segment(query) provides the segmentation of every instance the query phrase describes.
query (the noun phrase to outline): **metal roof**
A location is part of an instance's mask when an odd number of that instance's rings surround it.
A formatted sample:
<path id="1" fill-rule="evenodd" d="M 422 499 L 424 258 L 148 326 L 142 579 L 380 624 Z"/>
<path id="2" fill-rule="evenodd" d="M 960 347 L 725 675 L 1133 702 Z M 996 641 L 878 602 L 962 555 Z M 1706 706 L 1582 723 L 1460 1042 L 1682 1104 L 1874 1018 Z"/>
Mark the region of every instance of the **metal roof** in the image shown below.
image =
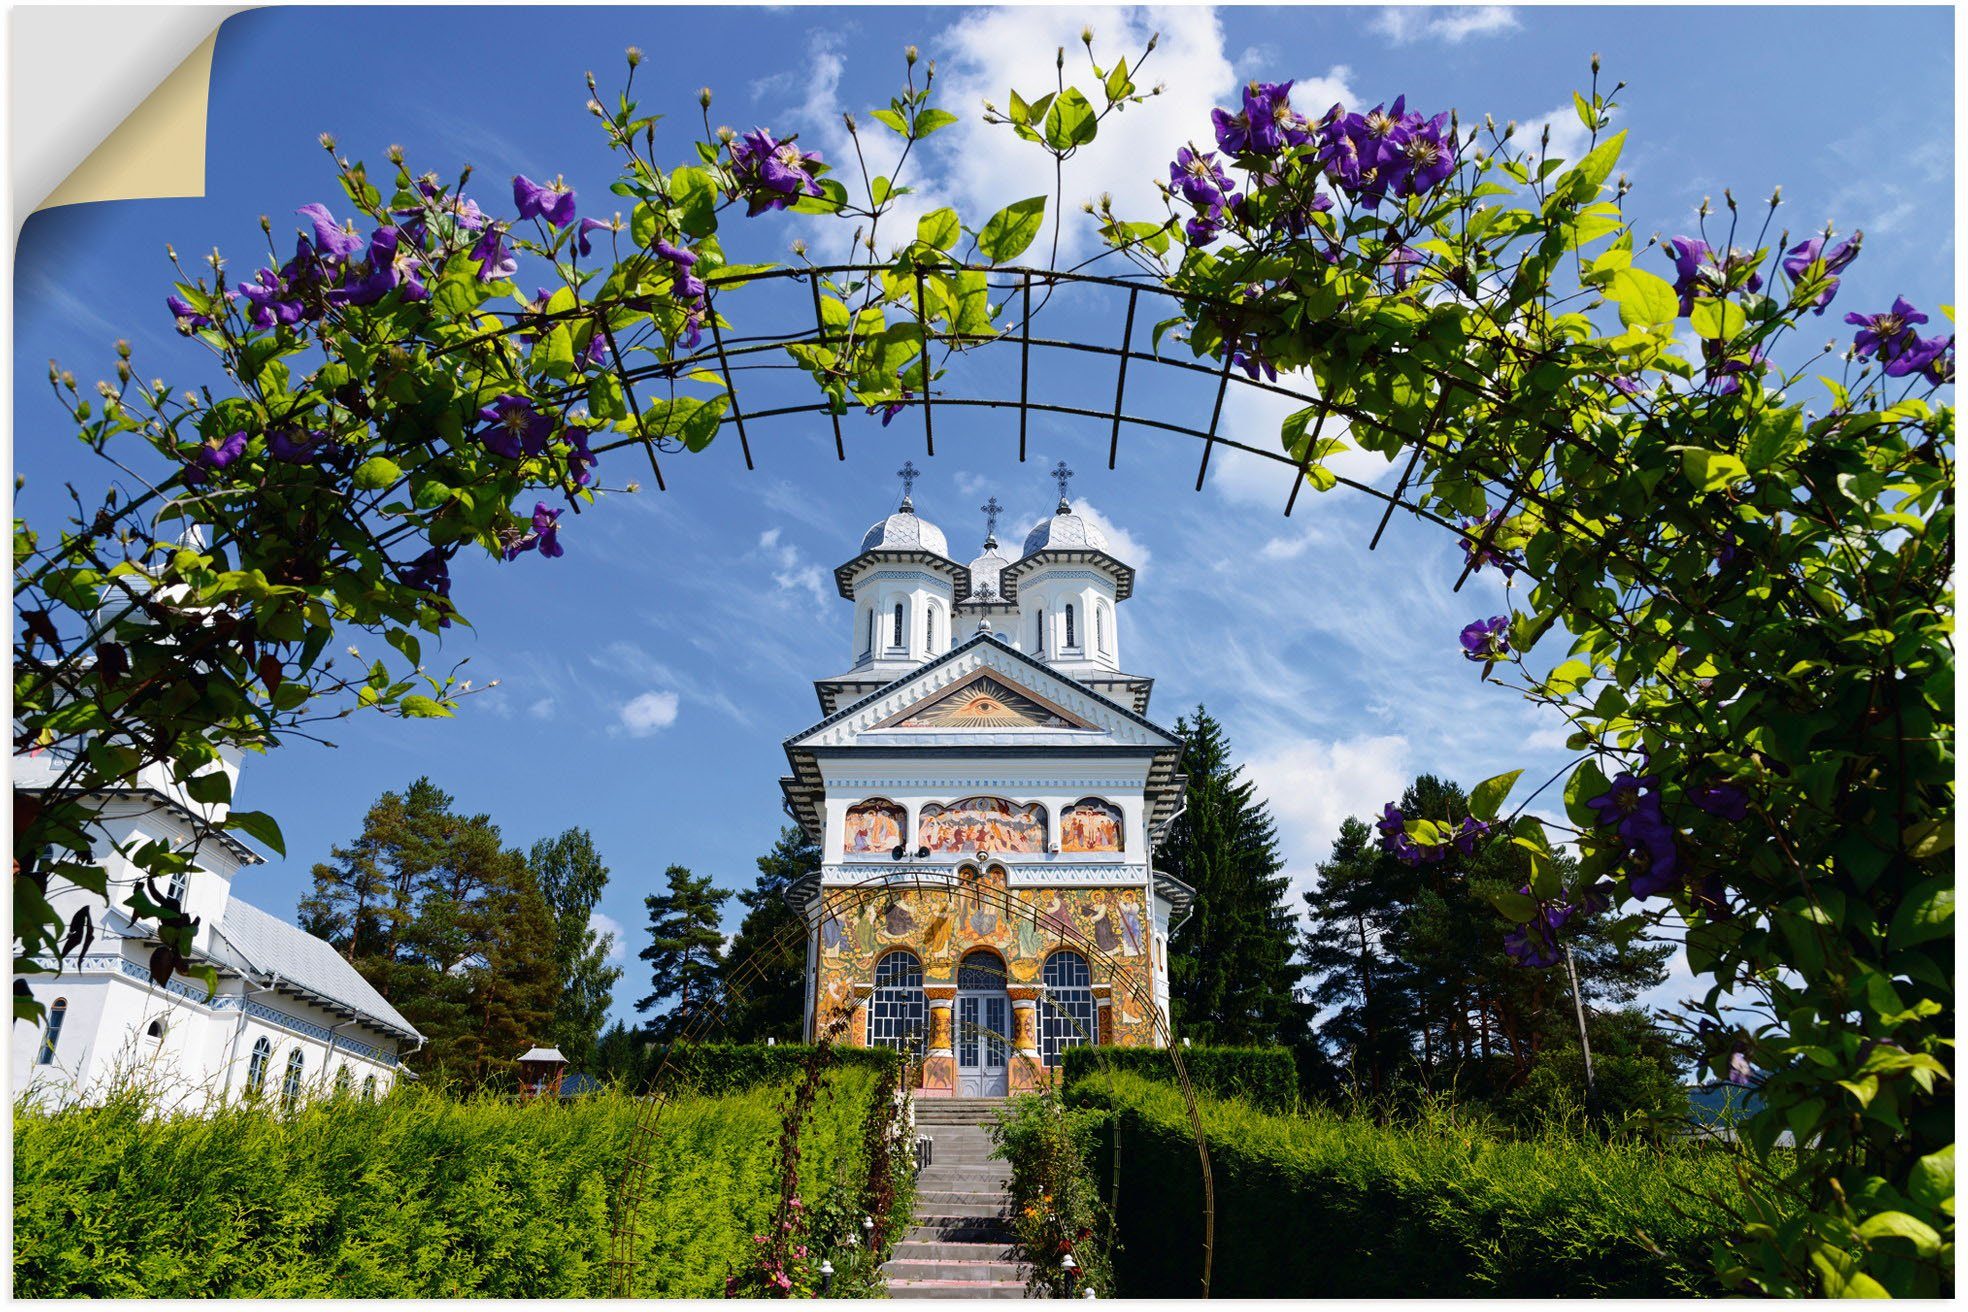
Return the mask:
<path id="1" fill-rule="evenodd" d="M 278 976 L 278 986 L 385 1031 L 420 1041 L 423 1037 L 331 944 L 236 897 L 230 898 L 216 932 L 238 957 L 238 963 L 259 976 Z"/>

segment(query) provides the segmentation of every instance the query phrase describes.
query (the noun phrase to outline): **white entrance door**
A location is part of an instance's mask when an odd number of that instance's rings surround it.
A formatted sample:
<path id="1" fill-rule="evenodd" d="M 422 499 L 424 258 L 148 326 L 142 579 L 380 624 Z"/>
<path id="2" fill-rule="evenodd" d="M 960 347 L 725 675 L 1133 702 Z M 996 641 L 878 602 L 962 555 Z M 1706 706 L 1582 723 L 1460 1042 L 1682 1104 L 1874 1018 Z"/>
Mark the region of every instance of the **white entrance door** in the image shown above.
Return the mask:
<path id="1" fill-rule="evenodd" d="M 1010 1033 L 1010 1007 L 1007 993 L 996 992 L 959 992 L 956 1002 L 957 1034 L 958 1095 L 965 1097 L 1002 1097 L 1008 1094 L 1008 1040 Z"/>

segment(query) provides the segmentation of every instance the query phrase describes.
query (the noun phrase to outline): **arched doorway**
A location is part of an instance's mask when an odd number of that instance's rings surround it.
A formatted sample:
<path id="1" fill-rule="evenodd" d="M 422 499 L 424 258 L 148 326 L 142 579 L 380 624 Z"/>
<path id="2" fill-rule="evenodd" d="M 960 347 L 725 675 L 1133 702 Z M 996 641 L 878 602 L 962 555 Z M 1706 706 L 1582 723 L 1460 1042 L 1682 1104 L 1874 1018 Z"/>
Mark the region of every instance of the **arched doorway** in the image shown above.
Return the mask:
<path id="1" fill-rule="evenodd" d="M 1011 1011 L 1004 960 L 989 950 L 979 949 L 968 953 L 959 964 L 955 1005 L 955 1047 L 957 1070 L 957 1097 L 1003 1097 L 1009 1094 Z"/>

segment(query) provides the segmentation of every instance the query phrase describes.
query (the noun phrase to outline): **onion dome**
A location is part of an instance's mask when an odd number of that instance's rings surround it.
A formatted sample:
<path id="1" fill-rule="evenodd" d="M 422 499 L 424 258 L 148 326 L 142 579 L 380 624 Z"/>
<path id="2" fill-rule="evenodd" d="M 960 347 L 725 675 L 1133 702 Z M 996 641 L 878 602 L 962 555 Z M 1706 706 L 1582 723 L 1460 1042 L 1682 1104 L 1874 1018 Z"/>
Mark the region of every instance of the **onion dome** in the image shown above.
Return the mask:
<path id="1" fill-rule="evenodd" d="M 1052 517 L 1040 521 L 1026 537 L 1021 558 L 1031 556 L 1038 552 L 1055 550 L 1108 552 L 1108 542 L 1105 534 L 1090 520 L 1073 512 L 1068 500 L 1063 495 Z"/>
<path id="2" fill-rule="evenodd" d="M 985 539 L 982 553 L 968 565 L 968 601 L 983 603 L 999 602 L 1002 598 L 1002 572 L 1011 562 L 1001 553 L 995 535 Z"/>
<path id="3" fill-rule="evenodd" d="M 864 535 L 859 548 L 861 553 L 880 550 L 927 551 L 940 556 L 948 556 L 947 538 L 941 529 L 916 515 L 911 498 L 905 496 L 897 512 L 871 526 Z"/>

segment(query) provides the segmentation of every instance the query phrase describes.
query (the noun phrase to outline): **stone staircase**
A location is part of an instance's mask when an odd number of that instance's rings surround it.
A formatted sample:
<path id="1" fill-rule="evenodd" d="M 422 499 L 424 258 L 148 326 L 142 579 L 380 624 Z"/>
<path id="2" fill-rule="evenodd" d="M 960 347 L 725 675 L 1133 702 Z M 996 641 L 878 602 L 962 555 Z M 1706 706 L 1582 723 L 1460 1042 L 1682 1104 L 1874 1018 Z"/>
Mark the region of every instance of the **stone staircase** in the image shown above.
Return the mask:
<path id="1" fill-rule="evenodd" d="M 892 1298 L 953 1299 L 1021 1299 L 1027 1296 L 1010 1221 L 1009 1164 L 992 1158 L 992 1146 L 986 1126 L 1003 1103 L 997 1099 L 916 1099 L 916 1134 L 933 1140 L 931 1163 L 918 1174 L 913 1226 L 897 1245 L 884 1269 Z"/>

